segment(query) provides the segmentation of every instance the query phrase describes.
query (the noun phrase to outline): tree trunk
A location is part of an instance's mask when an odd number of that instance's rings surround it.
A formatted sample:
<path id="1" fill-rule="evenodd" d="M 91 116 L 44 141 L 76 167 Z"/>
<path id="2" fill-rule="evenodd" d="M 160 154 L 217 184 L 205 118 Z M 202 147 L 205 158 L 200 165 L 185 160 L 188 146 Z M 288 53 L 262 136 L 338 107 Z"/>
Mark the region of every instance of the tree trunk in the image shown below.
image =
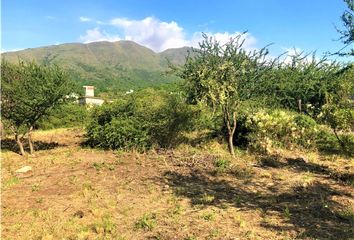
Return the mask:
<path id="1" fill-rule="evenodd" d="M 228 140 L 228 145 L 229 151 L 233 158 L 235 157 L 233 142 L 233 135 L 229 133 Z"/>
<path id="2" fill-rule="evenodd" d="M 302 100 L 300 99 L 298 99 L 298 107 L 299 113 L 302 113 Z"/>
<path id="3" fill-rule="evenodd" d="M 228 131 L 228 147 L 229 151 L 233 158 L 235 157 L 233 142 L 233 138 L 236 128 L 236 123 L 237 125 L 236 118 L 236 112 L 233 112 L 232 115 L 233 115 L 231 120 L 230 115 L 230 114 L 227 108 L 228 107 L 223 107 L 224 115 L 224 121 L 227 127 Z"/>
<path id="4" fill-rule="evenodd" d="M 25 154 L 25 153 L 23 145 L 21 141 L 21 139 L 17 133 L 15 135 L 15 139 L 18 145 L 20 150 L 20 153 L 23 157 Z"/>
<path id="5" fill-rule="evenodd" d="M 30 150 L 30 154 L 33 154 L 34 153 L 34 149 L 32 139 L 32 132 L 33 128 L 32 125 L 29 129 L 28 136 L 28 141 Z"/>

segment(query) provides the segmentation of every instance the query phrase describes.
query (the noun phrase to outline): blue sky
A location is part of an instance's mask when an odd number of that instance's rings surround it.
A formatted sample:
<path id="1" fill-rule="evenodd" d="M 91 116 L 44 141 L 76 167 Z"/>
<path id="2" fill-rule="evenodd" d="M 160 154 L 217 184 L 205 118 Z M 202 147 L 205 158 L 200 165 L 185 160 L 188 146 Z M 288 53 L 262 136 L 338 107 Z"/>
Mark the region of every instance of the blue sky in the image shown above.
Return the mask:
<path id="1" fill-rule="evenodd" d="M 276 55 L 289 49 L 295 49 L 307 52 L 317 50 L 318 56 L 327 51 L 335 51 L 344 46 L 338 41 L 334 41 L 340 37 L 334 26 L 342 27 L 340 17 L 346 8 L 345 3 L 341 0 L 250 0 L 246 1 L 236 0 L 188 0 L 171 1 L 165 0 L 95 0 L 64 0 L 60 1 L 44 0 L 3 0 L 1 8 L 2 27 L 1 36 L 1 51 L 7 51 L 72 42 L 88 42 L 104 40 L 113 41 L 126 39 L 133 40 L 158 52 L 169 48 L 190 45 L 196 46 L 200 38 L 200 32 L 205 32 L 216 37 L 222 42 L 240 32 L 247 31 L 246 40 L 246 47 L 250 49 L 260 48 L 272 42 L 271 54 Z"/>

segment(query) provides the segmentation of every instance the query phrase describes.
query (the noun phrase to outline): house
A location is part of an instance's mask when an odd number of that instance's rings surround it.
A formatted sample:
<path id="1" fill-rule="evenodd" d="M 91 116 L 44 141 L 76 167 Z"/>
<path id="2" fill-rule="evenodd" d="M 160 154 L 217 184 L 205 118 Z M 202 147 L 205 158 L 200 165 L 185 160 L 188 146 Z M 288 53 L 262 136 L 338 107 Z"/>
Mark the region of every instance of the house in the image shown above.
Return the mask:
<path id="1" fill-rule="evenodd" d="M 94 96 L 94 86 L 83 86 L 83 87 L 85 90 L 85 95 L 79 98 L 79 104 L 82 105 L 102 105 L 104 102 L 104 100 L 100 98 Z"/>

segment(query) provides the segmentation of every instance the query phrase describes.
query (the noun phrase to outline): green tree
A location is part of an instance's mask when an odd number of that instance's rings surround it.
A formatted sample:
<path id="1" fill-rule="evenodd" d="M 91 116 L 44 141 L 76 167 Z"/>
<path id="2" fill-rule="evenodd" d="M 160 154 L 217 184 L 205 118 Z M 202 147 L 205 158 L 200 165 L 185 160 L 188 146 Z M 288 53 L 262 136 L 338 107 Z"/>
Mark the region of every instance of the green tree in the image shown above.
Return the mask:
<path id="1" fill-rule="evenodd" d="M 344 11 L 344 12 L 341 17 L 344 29 L 337 29 L 337 30 L 341 35 L 340 39 L 345 45 L 343 48 L 336 53 L 334 54 L 337 54 L 341 56 L 354 56 L 354 51 L 353 47 L 354 39 L 354 0 L 344 0 L 344 1 L 347 5 L 348 9 Z M 349 51 L 350 52 L 343 52 L 344 49 L 349 46 L 353 46 L 352 47 Z"/>
<path id="2" fill-rule="evenodd" d="M 341 87 L 342 78 L 341 77 L 347 67 L 346 65 L 343 66 L 333 61 L 329 61 L 325 58 L 319 59 L 316 58 L 315 53 L 311 56 L 300 53 L 287 57 L 284 61 L 280 60 L 267 75 L 259 85 L 259 89 L 257 93 L 266 98 L 271 107 L 277 106 L 278 107 L 285 108 L 308 114 L 314 117 L 321 111 L 321 107 L 326 103 L 326 96 L 331 95 L 336 95 Z"/>
<path id="3" fill-rule="evenodd" d="M 3 60 L 1 66 L 2 83 L 1 92 L 1 101 L 2 119 L 6 126 L 8 126 L 15 135 L 15 139 L 20 149 L 20 154 L 25 155 L 22 140 L 27 133 L 31 155 L 34 151 L 34 148 L 31 135 L 33 127 L 40 119 L 48 114 L 50 110 L 59 104 L 64 102 L 66 96 L 72 92 L 73 84 L 67 76 L 65 72 L 61 70 L 58 66 L 40 65 L 33 62 L 25 62 L 21 61 L 17 64 L 13 64 Z"/>
<path id="4" fill-rule="evenodd" d="M 232 156 L 234 156 L 233 138 L 236 130 L 237 122 L 237 115 L 242 101 L 249 99 L 256 90 L 257 83 L 265 72 L 272 67 L 272 63 L 266 60 L 267 51 L 264 47 L 262 50 L 246 51 L 243 47 L 245 35 L 241 34 L 234 38 L 229 40 L 224 46 L 215 39 L 204 34 L 204 39 L 199 45 L 199 49 L 194 49 L 187 59 L 185 64 L 181 68 L 177 69 L 177 73 L 181 78 L 185 79 L 185 84 L 188 102 L 195 104 L 199 102 L 205 103 L 214 110 L 221 109 L 224 124 L 227 130 L 228 147 Z"/>

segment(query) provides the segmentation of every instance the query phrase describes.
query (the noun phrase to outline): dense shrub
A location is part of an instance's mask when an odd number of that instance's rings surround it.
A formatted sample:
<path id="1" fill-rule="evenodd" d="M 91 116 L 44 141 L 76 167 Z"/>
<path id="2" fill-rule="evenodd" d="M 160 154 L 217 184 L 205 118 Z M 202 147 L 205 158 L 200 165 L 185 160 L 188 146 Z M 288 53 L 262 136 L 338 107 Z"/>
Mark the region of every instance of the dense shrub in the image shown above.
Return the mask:
<path id="1" fill-rule="evenodd" d="M 319 127 L 313 119 L 305 115 L 283 110 L 261 110 L 247 117 L 246 124 L 249 133 L 248 138 L 250 147 L 257 150 L 267 152 L 274 147 L 284 147 L 291 148 L 295 146 L 300 146 L 308 148 L 315 147 L 316 143 L 317 135 L 319 131 Z"/>
<path id="2" fill-rule="evenodd" d="M 89 113 L 85 107 L 74 103 L 69 104 L 61 105 L 51 111 L 48 116 L 42 119 L 36 124 L 35 128 L 44 130 L 65 127 L 71 127 L 84 126 L 88 119 Z"/>
<path id="3" fill-rule="evenodd" d="M 156 146 L 166 148 L 172 147 L 178 144 L 181 140 L 183 132 L 192 128 L 192 121 L 197 113 L 192 107 L 184 103 L 183 99 L 177 94 L 172 94 L 161 90 L 146 89 L 136 93 L 132 94 L 112 104 L 108 104 L 94 109 L 91 122 L 88 126 L 87 131 L 88 145 L 111 149 L 129 149 L 144 150 Z"/>

